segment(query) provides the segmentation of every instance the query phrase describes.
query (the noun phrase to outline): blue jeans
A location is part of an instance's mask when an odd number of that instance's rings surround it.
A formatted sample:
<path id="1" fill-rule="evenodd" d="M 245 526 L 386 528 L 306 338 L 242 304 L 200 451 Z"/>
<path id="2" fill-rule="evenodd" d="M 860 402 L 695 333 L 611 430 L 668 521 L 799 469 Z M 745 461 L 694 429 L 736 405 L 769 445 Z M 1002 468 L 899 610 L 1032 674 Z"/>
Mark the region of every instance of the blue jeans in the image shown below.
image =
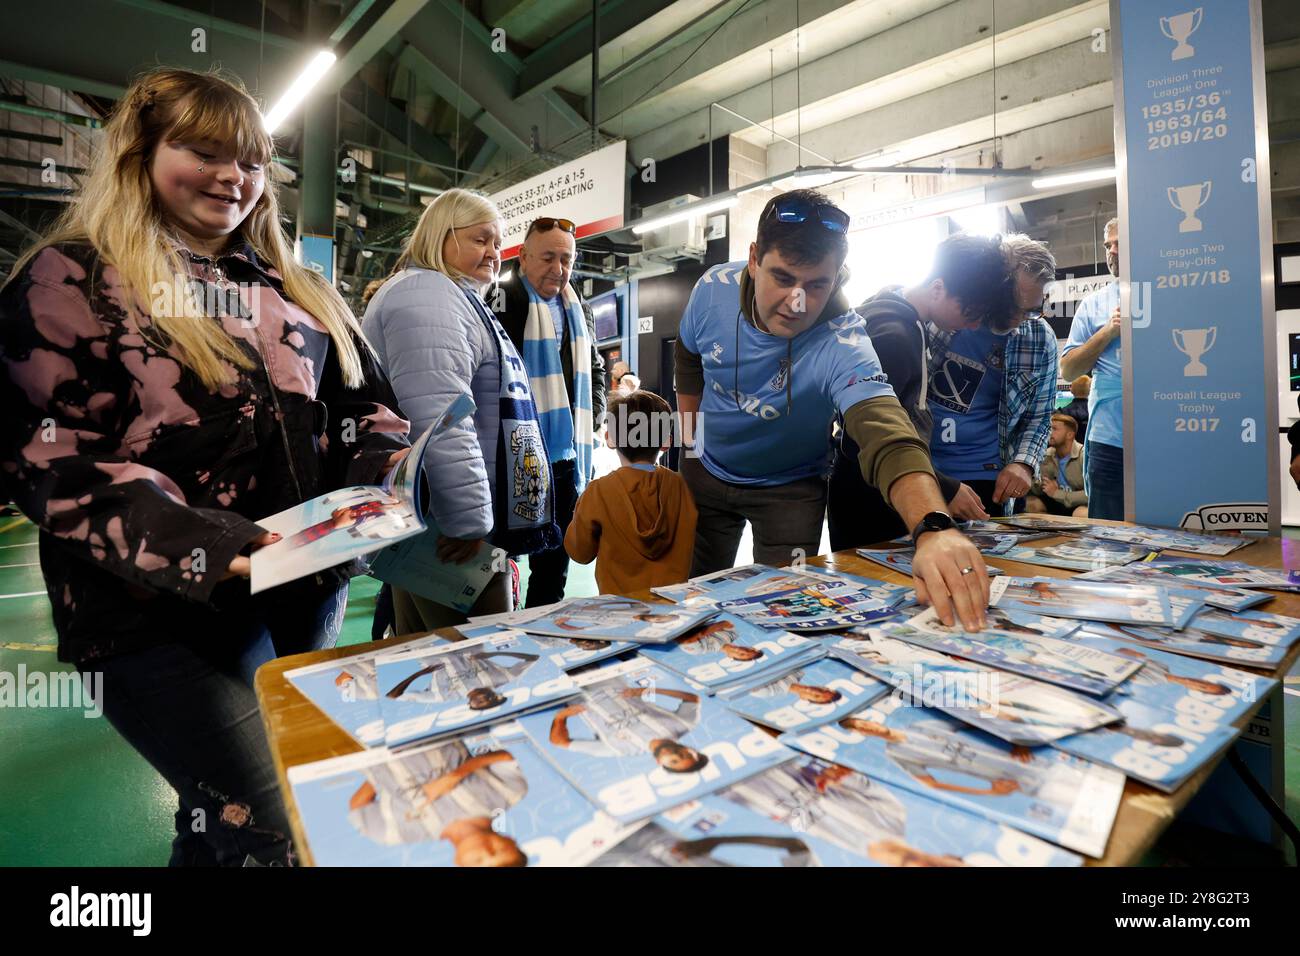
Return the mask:
<path id="1" fill-rule="evenodd" d="M 1088 493 L 1088 513 L 1090 518 L 1124 520 L 1124 453 L 1121 447 L 1089 441 L 1086 451 L 1085 489 Z"/>
<path id="2" fill-rule="evenodd" d="M 142 650 L 80 662 L 79 671 L 103 673 L 102 710 L 109 721 L 176 791 L 179 798 L 170 866 L 227 866 L 287 864 L 291 861 L 291 833 L 251 681 L 255 667 L 278 655 L 332 647 L 338 638 L 346 603 L 346 585 L 302 586 L 288 599 L 256 601 L 246 614 L 228 616 L 213 612 L 210 627 Z"/>

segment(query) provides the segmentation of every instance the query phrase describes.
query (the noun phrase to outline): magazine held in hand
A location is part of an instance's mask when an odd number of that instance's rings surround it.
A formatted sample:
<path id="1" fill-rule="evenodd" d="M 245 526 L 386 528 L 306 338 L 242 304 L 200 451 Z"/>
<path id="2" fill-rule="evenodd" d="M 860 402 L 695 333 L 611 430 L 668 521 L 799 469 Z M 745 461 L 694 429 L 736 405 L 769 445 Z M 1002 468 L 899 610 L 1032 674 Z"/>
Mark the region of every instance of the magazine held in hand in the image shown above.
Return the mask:
<path id="1" fill-rule="evenodd" d="M 475 413 L 475 404 L 467 393 L 454 398 L 445 412 L 414 442 L 409 453 L 393 468 L 382 485 L 354 486 L 333 491 L 257 522 L 264 530 L 282 535 L 281 540 L 252 552 L 250 593 L 259 592 L 380 551 L 368 569 L 375 576 L 462 612 L 470 608 L 492 575 L 492 549 L 485 541 L 472 561 L 458 566 L 439 561 L 436 552 L 437 531 L 426 517 L 428 495 L 421 468 L 426 448 L 449 428 Z"/>

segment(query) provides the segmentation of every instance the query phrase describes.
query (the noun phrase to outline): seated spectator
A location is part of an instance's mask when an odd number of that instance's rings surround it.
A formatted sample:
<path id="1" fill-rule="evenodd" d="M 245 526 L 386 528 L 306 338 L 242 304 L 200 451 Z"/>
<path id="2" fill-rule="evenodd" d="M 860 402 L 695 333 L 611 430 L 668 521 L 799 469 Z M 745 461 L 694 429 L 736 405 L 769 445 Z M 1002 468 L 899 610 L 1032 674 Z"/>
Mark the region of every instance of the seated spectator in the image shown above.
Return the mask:
<path id="1" fill-rule="evenodd" d="M 1087 493 L 1084 489 L 1083 447 L 1077 439 L 1077 422 L 1072 416 L 1062 411 L 1053 414 L 1051 421 L 1050 444 L 1041 466 L 1039 480 L 1034 483 L 1028 496 L 1026 510 L 1031 513 L 1042 513 L 1087 518 Z"/>
<path id="2" fill-rule="evenodd" d="M 1072 401 L 1061 408 L 1060 411 L 1073 417 L 1077 423 L 1077 429 L 1076 440 L 1082 444 L 1086 438 L 1086 429 L 1088 421 L 1088 406 L 1091 389 L 1091 378 L 1084 373 L 1072 381 L 1070 387 L 1072 393 L 1074 397 Z"/>

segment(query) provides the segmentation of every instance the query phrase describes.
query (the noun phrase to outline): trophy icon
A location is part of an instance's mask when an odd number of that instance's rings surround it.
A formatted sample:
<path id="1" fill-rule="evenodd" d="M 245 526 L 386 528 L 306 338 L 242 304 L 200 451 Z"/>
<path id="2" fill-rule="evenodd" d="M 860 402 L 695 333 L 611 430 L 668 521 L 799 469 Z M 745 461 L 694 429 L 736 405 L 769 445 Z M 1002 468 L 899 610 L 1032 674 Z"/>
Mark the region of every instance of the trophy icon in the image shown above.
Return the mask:
<path id="1" fill-rule="evenodd" d="M 1187 43 L 1188 38 L 1198 29 L 1202 20 L 1203 8 L 1199 7 L 1192 11 L 1186 12 L 1170 17 L 1161 17 L 1159 21 L 1162 33 L 1177 44 L 1171 55 L 1171 60 L 1176 61 L 1192 57 L 1195 52 L 1194 47 Z"/>
<path id="2" fill-rule="evenodd" d="M 1207 202 L 1211 193 L 1212 181 L 1206 181 L 1198 184 L 1176 187 L 1168 187 L 1167 194 L 1169 201 L 1176 209 L 1184 214 L 1184 218 L 1178 226 L 1181 233 L 1202 231 L 1203 225 L 1201 221 L 1194 213 Z"/>
<path id="3" fill-rule="evenodd" d="M 1200 358 L 1214 346 L 1217 336 L 1217 326 L 1206 329 L 1171 329 L 1176 348 L 1190 359 L 1183 371 L 1184 377 L 1205 377 L 1208 373 L 1207 367 Z"/>

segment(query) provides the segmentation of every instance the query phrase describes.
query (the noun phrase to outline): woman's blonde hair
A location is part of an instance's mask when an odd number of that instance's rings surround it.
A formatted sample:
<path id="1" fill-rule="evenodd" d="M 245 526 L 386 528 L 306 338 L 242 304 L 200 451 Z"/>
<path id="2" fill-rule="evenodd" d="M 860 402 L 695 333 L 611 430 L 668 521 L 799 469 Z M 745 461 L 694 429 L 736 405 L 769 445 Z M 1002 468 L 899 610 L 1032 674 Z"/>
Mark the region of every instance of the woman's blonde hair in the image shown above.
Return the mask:
<path id="1" fill-rule="evenodd" d="M 208 316 L 189 283 L 190 269 L 170 232 L 150 179 L 149 165 L 163 140 L 199 142 L 206 139 L 235 146 L 237 161 L 261 164 L 267 177 L 274 144 L 265 129 L 259 107 L 236 78 L 164 67 L 143 74 L 133 82 L 106 125 L 103 143 L 93 156 L 83 187 L 48 233 L 23 255 L 12 271 L 13 276 L 42 249 L 58 243 L 84 241 L 93 245 L 103 260 L 115 267 L 141 312 L 150 317 L 150 330 L 168 353 L 213 390 L 237 380 L 238 369 L 252 368 L 253 362 L 218 322 L 196 320 Z M 355 389 L 365 379 L 359 349 L 365 347 L 358 324 L 339 293 L 321 276 L 295 262 L 290 244 L 280 226 L 280 212 L 273 183 L 268 178 L 263 193 L 235 232 L 281 275 L 288 298 L 324 324 L 336 348 L 344 384 Z M 180 297 L 152 294 L 158 288 L 185 290 Z"/>
<path id="2" fill-rule="evenodd" d="M 486 222 L 496 222 L 503 218 L 495 203 L 483 194 L 472 190 L 453 188 L 442 193 L 427 206 L 407 241 L 395 266 L 395 271 L 415 266 L 438 271 L 456 281 L 464 278 L 464 273 L 447 263 L 443 255 L 443 247 L 447 236 L 456 230 Z"/>

